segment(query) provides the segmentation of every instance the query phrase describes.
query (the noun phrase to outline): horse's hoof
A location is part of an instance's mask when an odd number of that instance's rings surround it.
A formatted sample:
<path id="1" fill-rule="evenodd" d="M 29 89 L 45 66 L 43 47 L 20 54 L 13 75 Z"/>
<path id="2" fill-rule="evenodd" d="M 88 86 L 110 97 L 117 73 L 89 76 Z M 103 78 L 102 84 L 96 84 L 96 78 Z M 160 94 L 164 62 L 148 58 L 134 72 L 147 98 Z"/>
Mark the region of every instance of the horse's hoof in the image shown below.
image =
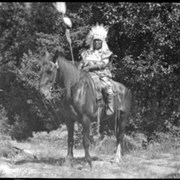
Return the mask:
<path id="1" fill-rule="evenodd" d="M 89 157 L 87 160 L 86 158 L 86 161 L 88 164 L 91 170 L 92 168 L 92 161 Z"/>
<path id="2" fill-rule="evenodd" d="M 92 168 L 92 162 L 91 161 L 89 162 L 88 163 L 90 167 L 91 170 Z"/>
<path id="3" fill-rule="evenodd" d="M 69 167 L 73 167 L 74 164 L 73 159 L 74 158 L 69 158 L 68 156 L 65 160 L 65 161 L 64 165 Z"/>
<path id="4" fill-rule="evenodd" d="M 123 160 L 121 156 L 118 156 L 116 155 L 114 160 L 116 164 L 117 163 L 119 166 L 123 161 Z"/>
<path id="5" fill-rule="evenodd" d="M 83 165 L 79 164 L 78 166 L 77 164 L 77 169 L 80 170 L 84 169 L 83 168 Z"/>

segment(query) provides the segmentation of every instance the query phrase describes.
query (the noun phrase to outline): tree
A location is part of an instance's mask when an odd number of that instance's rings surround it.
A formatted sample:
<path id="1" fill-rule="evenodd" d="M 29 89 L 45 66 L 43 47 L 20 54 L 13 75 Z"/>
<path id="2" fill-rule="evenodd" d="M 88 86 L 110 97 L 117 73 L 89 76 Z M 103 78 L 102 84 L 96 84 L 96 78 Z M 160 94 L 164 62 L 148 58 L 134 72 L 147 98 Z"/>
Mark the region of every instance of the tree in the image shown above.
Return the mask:
<path id="1" fill-rule="evenodd" d="M 86 48 L 85 39 L 92 25 L 99 23 L 109 26 L 109 31 L 107 40 L 110 48 L 114 54 L 118 55 L 118 59 L 114 64 L 113 74 L 115 80 L 124 84 L 132 90 L 133 94 L 133 106 L 130 121 L 131 130 L 143 130 L 150 134 L 154 131 L 164 131 L 168 130 L 166 121 L 173 126 L 179 126 L 179 107 L 180 101 L 179 96 L 180 86 L 179 88 L 180 61 L 179 63 L 180 51 L 179 47 L 180 41 L 179 33 L 180 31 L 180 4 L 176 3 L 140 3 L 118 2 L 114 3 L 108 2 L 88 2 L 90 3 L 67 2 L 67 15 L 72 21 L 73 25 L 70 33 L 75 61 L 80 61 L 80 54 L 83 49 Z M 38 73 L 41 62 L 41 55 L 44 50 L 48 50 L 52 55 L 57 49 L 63 52 L 67 59 L 71 60 L 70 48 L 65 36 L 65 26 L 62 20 L 62 16 L 56 9 L 52 3 L 22 3 L 15 2 L 13 3 L 2 3 L 0 7 L 0 22 L 1 26 L 0 33 L 0 59 L 1 69 L 15 71 L 16 76 L 14 80 L 20 76 L 17 72 L 22 72 L 21 77 L 16 86 L 18 92 L 21 87 L 17 85 L 24 78 L 25 83 L 35 90 L 38 77 Z M 14 95 L 13 90 L 14 86 L 9 87 L 14 81 L 9 72 L 6 79 L 7 83 L 1 82 L 0 87 Z M 20 112 L 13 121 L 15 122 L 22 118 Z M 43 112 L 43 105 L 37 109 Z M 58 101 L 63 103 L 63 98 L 60 97 Z M 11 105 L 14 108 L 15 99 Z M 49 119 L 53 116 L 49 114 Z M 29 123 L 24 125 L 28 127 Z M 57 103 L 55 105 L 58 110 Z"/>

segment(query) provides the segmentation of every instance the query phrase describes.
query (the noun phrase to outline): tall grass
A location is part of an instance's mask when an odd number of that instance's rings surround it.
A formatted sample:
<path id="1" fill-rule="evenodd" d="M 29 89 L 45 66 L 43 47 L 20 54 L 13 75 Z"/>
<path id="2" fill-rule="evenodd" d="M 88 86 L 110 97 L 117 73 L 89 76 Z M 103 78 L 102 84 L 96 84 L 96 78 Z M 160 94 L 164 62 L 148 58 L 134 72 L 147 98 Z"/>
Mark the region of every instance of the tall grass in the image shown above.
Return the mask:
<path id="1" fill-rule="evenodd" d="M 1 169 L 0 171 L 0 177 L 3 177 L 4 175 L 3 171 Z"/>
<path id="2" fill-rule="evenodd" d="M 74 168 L 69 168 L 67 174 L 67 168 L 64 164 L 67 151 L 67 131 L 65 127 L 62 127 L 55 131 L 51 131 L 50 133 L 45 132 L 37 133 L 33 133 L 33 137 L 26 141 L 17 143 L 21 148 L 29 150 L 38 157 L 37 163 L 35 165 L 33 161 L 25 160 L 27 163 L 20 164 L 18 167 L 27 166 L 30 170 L 27 172 L 21 172 L 23 177 L 25 173 L 27 177 L 31 176 L 29 173 L 32 170 L 32 178 L 33 176 L 44 177 L 46 173 L 48 177 L 71 177 L 73 174 L 73 177 L 95 178 L 98 177 L 109 178 L 110 176 L 117 177 L 123 177 L 130 178 L 137 177 L 141 178 L 152 177 L 156 178 L 157 177 L 168 174 L 168 172 L 163 175 L 163 170 L 160 172 L 156 171 L 153 165 L 157 166 L 158 159 L 161 158 L 162 162 L 166 163 L 161 165 L 165 170 L 168 157 L 165 155 L 169 153 L 171 155 L 170 164 L 172 160 L 177 161 L 177 156 L 180 156 L 180 149 L 178 145 L 179 137 L 174 138 L 171 134 L 160 134 L 148 145 L 146 149 L 141 148 L 139 145 L 127 152 L 123 159 L 123 161 L 118 167 L 112 162 L 113 158 L 116 147 L 116 140 L 114 136 L 107 136 L 103 139 L 94 144 L 91 144 L 90 152 L 92 156 L 98 157 L 97 160 L 92 161 L 95 168 L 94 167 L 92 175 L 89 171 L 89 175 L 85 170 L 85 167 L 82 160 L 84 156 L 84 148 L 74 148 Z M 169 168 L 179 169 L 179 165 L 171 164 Z M 0 170 L 0 177 L 3 176 L 3 172 Z M 78 166 L 81 168 L 82 165 L 82 170 L 78 170 Z M 135 141 L 136 138 L 130 137 Z M 148 167 L 151 166 L 152 170 Z M 166 158 L 165 160 L 162 159 Z"/>

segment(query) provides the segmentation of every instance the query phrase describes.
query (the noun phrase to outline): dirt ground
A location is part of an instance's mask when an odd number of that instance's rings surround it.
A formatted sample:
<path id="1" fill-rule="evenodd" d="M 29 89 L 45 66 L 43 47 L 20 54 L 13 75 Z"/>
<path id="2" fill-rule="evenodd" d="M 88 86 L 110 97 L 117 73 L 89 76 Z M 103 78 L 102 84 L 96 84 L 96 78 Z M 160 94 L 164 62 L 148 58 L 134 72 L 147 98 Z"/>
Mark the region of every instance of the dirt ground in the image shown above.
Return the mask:
<path id="1" fill-rule="evenodd" d="M 117 164 L 113 161 L 114 155 L 111 151 L 109 154 L 95 151 L 91 151 L 91 155 L 93 158 L 93 166 L 91 170 L 84 160 L 84 149 L 74 149 L 74 157 L 73 167 L 67 166 L 64 162 L 67 151 L 67 147 L 61 148 L 52 148 L 46 144 L 47 145 L 38 144 L 38 146 L 29 142 L 21 143 L 15 142 L 12 142 L 15 146 L 23 149 L 29 153 L 35 155 L 37 159 L 30 155 L 22 155 L 22 153 L 17 155 L 13 158 L 0 158 L 0 177 L 17 178 L 180 178 L 180 147 L 171 153 L 159 152 L 148 150 L 140 150 L 132 151 L 126 154 L 123 158 L 122 164 Z"/>

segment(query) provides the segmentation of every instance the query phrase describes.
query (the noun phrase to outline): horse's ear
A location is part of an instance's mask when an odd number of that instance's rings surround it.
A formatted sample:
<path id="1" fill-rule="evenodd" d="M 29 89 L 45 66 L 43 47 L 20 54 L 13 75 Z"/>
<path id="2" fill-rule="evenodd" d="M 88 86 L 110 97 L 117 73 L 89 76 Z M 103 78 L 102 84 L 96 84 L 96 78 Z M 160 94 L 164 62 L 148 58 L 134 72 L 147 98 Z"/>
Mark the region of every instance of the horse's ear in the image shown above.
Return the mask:
<path id="1" fill-rule="evenodd" d="M 56 63 L 57 59 L 59 55 L 59 51 L 57 49 L 52 59 L 52 62 L 55 63 Z"/>
<path id="2" fill-rule="evenodd" d="M 42 60 L 43 62 L 51 60 L 50 59 L 50 55 L 48 51 L 44 51 L 42 56 Z"/>

